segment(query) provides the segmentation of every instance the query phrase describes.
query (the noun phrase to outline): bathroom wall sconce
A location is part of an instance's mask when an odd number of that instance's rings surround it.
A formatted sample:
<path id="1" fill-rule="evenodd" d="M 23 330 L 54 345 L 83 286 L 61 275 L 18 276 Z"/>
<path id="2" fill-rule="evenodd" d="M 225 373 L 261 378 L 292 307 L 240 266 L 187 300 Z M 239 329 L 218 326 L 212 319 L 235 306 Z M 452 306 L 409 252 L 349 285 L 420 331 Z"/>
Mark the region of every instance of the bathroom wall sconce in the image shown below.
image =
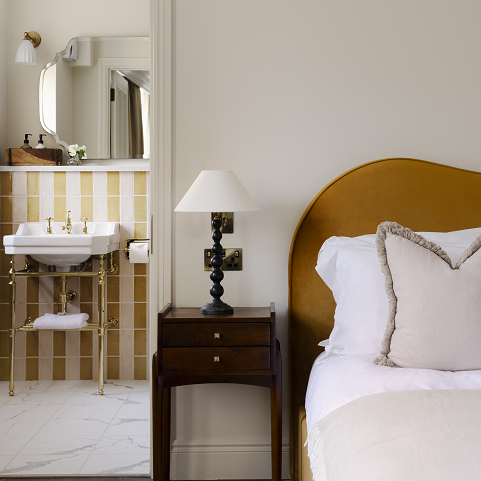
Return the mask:
<path id="1" fill-rule="evenodd" d="M 40 44 L 41 40 L 40 36 L 37 32 L 31 31 L 24 33 L 24 39 L 17 50 L 15 60 L 15 64 L 26 65 L 37 65 L 37 60 L 36 53 L 34 49 L 36 47 Z"/>

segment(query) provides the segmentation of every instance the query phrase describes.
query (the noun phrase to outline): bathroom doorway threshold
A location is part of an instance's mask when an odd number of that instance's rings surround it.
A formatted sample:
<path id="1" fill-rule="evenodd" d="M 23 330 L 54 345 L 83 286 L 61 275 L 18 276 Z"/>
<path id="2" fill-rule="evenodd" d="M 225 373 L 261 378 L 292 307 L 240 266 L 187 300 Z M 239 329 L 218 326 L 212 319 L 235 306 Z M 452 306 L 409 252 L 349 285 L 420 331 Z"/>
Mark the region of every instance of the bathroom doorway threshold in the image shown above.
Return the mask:
<path id="1" fill-rule="evenodd" d="M 58 476 L 60 477 L 44 476 L 37 476 L 35 477 L 0 477 L 0 481 L 66 481 L 145 481 L 151 479 L 150 476 L 130 477 L 120 476 L 122 477 L 100 477 L 96 476 L 86 477 L 66 477 Z"/>

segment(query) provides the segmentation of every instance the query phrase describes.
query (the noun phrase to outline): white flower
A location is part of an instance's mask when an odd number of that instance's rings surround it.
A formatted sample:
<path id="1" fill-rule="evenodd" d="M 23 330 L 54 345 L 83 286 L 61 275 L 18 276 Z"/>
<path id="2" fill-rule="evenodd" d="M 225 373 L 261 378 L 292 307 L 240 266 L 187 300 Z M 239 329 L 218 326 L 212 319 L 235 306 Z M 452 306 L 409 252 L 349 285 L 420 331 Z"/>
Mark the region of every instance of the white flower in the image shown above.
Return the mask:
<path id="1" fill-rule="evenodd" d="M 84 145 L 80 147 L 76 144 L 73 144 L 68 146 L 68 153 L 70 157 L 74 157 L 78 154 L 80 158 L 85 159 L 87 158 L 86 151 L 86 146 Z"/>

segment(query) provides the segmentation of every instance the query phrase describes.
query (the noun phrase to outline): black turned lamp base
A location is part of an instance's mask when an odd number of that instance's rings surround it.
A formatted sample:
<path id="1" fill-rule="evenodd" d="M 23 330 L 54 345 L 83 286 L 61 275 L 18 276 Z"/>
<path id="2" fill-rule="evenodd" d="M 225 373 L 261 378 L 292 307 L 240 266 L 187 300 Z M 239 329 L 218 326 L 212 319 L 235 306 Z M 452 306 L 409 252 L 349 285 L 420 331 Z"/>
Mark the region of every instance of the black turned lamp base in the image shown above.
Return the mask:
<path id="1" fill-rule="evenodd" d="M 225 293 L 220 281 L 224 278 L 224 274 L 221 268 L 223 264 L 223 259 L 221 255 L 223 249 L 220 241 L 222 238 L 222 234 L 220 230 L 221 224 L 221 216 L 219 213 L 215 213 L 212 223 L 214 230 L 212 236 L 214 243 L 211 249 L 213 256 L 211 259 L 211 264 L 213 268 L 209 278 L 214 282 L 210 289 L 210 293 L 213 300 L 200 309 L 200 314 L 211 315 L 224 315 L 233 314 L 233 308 L 219 299 Z"/>
<path id="2" fill-rule="evenodd" d="M 233 308 L 219 299 L 213 299 L 211 302 L 205 305 L 200 309 L 200 313 L 206 315 L 220 315 L 233 314 Z"/>

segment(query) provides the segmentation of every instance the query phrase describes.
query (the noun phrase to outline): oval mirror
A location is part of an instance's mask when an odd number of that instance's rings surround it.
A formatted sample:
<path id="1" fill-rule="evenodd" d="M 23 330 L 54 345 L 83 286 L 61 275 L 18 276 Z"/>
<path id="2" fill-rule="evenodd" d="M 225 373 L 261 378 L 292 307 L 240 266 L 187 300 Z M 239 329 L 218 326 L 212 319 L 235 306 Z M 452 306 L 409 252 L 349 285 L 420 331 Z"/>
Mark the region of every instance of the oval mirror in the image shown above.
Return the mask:
<path id="1" fill-rule="evenodd" d="M 115 159 L 150 158 L 150 108 L 149 37 L 75 37 L 70 40 L 66 48 L 56 54 L 54 59 L 43 68 L 40 75 L 39 94 L 39 106 L 40 122 L 45 131 L 53 136 L 58 144 L 67 149 L 69 144 L 86 145 L 88 159 Z"/>

